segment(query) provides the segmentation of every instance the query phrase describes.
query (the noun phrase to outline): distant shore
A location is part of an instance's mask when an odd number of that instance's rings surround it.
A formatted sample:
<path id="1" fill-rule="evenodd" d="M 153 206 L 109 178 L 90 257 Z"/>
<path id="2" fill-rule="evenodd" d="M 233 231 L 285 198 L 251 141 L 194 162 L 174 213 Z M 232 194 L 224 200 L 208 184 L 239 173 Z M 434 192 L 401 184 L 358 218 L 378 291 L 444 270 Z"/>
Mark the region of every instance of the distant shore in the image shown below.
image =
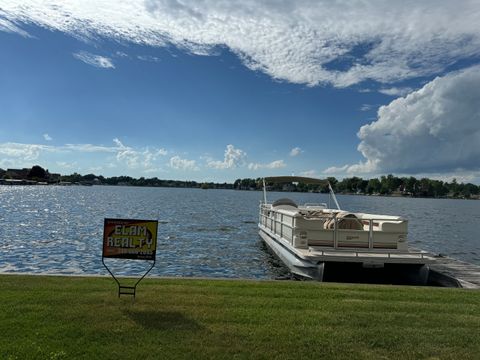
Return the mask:
<path id="1" fill-rule="evenodd" d="M 177 186 L 173 185 L 135 185 L 120 183 L 122 184 L 99 184 L 80 182 L 70 183 L 72 182 L 62 182 L 56 183 L 40 182 L 22 179 L 8 180 L 0 179 L 0 185 L 13 186 L 94 186 L 116 186 L 139 187 L 166 188 L 186 188 L 209 189 L 213 190 L 217 189 L 247 191 L 261 191 L 261 189 L 252 188 L 248 189 L 243 188 L 239 189 L 235 188 L 229 184 L 231 186 L 221 186 L 224 184 L 215 184 L 208 186 L 201 184 L 198 186 L 189 186 L 181 185 Z M 366 193 L 338 192 L 337 195 L 366 196 L 391 197 L 397 198 L 442 199 L 469 200 L 480 200 L 480 195 L 471 195 L 470 197 L 458 196 L 428 196 L 401 194 L 384 194 L 376 193 L 370 194 Z M 279 192 L 318 193 L 323 193 L 319 191 L 293 191 L 280 189 L 275 191 Z"/>
<path id="2" fill-rule="evenodd" d="M 158 179 L 157 177 L 150 178 L 123 176 L 106 177 L 93 174 L 81 175 L 77 173 L 66 175 L 51 173 L 40 166 L 36 165 L 31 168 L 0 170 L 0 185 L 55 185 L 68 186 L 79 185 L 83 186 L 102 185 L 153 187 L 186 188 L 213 189 L 250 190 L 263 190 L 263 178 L 249 178 L 237 179 L 232 183 L 225 182 L 221 183 Z M 455 178 L 450 182 L 425 178 L 419 179 L 412 177 L 398 177 L 391 174 L 378 178 L 364 179 L 357 177 L 346 178 L 339 180 L 333 177 L 327 178 L 333 189 L 338 194 L 401 197 L 424 198 L 465 199 L 480 199 L 480 186 L 470 183 L 458 183 Z M 266 184 L 269 191 L 302 192 L 328 193 L 327 185 L 317 185 L 297 183 L 289 184 Z"/>

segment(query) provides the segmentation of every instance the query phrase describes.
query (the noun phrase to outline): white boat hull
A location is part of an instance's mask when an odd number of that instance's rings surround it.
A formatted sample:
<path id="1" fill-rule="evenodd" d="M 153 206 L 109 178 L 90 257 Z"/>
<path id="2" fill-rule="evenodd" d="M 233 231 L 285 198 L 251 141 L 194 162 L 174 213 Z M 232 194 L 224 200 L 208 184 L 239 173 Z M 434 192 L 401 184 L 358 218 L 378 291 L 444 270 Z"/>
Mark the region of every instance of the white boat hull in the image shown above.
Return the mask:
<path id="1" fill-rule="evenodd" d="M 312 261 L 301 259 L 271 237 L 261 230 L 259 234 L 267 245 L 274 253 L 288 268 L 292 274 L 299 277 L 319 281 L 323 281 L 324 262 L 316 263 Z"/>

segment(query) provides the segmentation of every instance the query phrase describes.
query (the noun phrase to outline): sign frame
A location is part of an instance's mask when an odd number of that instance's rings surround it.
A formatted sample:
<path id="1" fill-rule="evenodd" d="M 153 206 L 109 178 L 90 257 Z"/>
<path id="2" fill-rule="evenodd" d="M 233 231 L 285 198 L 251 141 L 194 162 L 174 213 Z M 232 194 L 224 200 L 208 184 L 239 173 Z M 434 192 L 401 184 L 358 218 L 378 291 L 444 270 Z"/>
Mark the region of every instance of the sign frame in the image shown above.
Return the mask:
<path id="1" fill-rule="evenodd" d="M 111 218 L 104 218 L 104 228 L 102 250 L 102 264 L 107 270 L 118 285 L 118 298 L 122 295 L 132 295 L 135 299 L 136 293 L 136 287 L 154 267 L 156 263 L 156 254 L 158 227 L 158 220 L 123 219 Z M 137 281 L 133 286 L 122 285 L 119 280 L 105 263 L 105 258 L 109 259 L 113 258 L 120 259 L 134 260 L 153 261 L 151 265 L 147 270 Z"/>

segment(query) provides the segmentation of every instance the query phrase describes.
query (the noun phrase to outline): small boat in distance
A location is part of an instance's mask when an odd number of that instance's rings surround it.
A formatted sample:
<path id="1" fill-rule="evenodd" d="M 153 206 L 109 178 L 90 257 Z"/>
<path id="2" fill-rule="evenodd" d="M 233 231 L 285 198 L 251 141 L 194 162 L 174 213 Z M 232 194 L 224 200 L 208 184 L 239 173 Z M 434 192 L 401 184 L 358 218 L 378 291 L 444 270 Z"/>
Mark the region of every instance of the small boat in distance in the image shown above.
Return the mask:
<path id="1" fill-rule="evenodd" d="M 294 176 L 282 176 L 263 178 L 263 201 L 260 205 L 259 218 L 259 234 L 267 245 L 282 261 L 296 277 L 324 281 L 329 269 L 346 274 L 360 270 L 382 268 L 406 278 L 408 283 L 427 284 L 429 269 L 428 264 L 435 260 L 432 256 L 423 251 L 409 249 L 407 243 L 408 221 L 400 216 L 394 216 L 349 212 L 341 209 L 331 186 L 327 180 Z M 287 198 L 281 198 L 271 203 L 267 202 L 267 185 L 278 184 L 298 183 L 323 185 L 329 188 L 330 197 L 336 205 L 336 209 L 329 208 L 325 203 L 308 203 L 300 205 Z"/>

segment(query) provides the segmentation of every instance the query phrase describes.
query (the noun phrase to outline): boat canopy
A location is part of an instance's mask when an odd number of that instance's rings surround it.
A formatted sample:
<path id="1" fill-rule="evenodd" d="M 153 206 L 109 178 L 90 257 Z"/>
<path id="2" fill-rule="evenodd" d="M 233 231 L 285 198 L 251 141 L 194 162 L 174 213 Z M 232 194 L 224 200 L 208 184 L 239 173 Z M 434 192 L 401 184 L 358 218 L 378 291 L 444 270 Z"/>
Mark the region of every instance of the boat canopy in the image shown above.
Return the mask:
<path id="1" fill-rule="evenodd" d="M 267 204 L 266 187 L 266 183 L 290 183 L 295 182 L 307 184 L 312 184 L 327 185 L 330 193 L 331 199 L 332 197 L 338 209 L 340 210 L 340 206 L 336 198 L 335 194 L 331 185 L 328 180 L 312 178 L 307 177 L 295 176 L 276 176 L 272 177 L 267 177 L 263 178 L 263 183 L 264 203 Z"/>
<path id="2" fill-rule="evenodd" d="M 264 180 L 267 183 L 290 183 L 295 182 L 307 184 L 316 184 L 327 185 L 329 184 L 328 180 L 312 178 L 307 177 L 295 176 L 276 176 L 272 177 L 265 177 Z"/>

